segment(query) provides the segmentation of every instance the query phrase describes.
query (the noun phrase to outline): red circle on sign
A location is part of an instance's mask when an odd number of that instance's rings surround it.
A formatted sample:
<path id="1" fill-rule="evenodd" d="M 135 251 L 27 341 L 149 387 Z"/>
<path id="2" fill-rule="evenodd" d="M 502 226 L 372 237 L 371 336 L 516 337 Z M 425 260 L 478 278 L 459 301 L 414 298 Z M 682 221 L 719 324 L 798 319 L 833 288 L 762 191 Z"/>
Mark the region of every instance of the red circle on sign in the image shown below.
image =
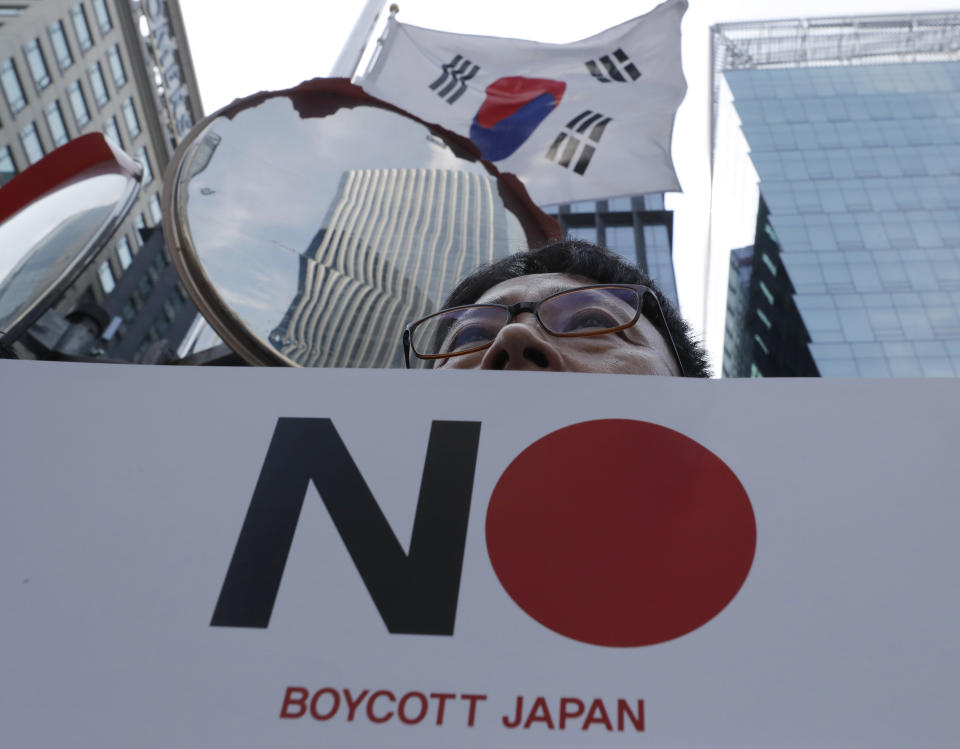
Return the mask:
<path id="1" fill-rule="evenodd" d="M 736 476 L 716 455 L 684 435 L 664 427 L 640 421 L 611 419 L 580 423 L 555 431 L 532 444 L 513 460 L 496 485 L 486 515 L 486 541 L 492 565 L 504 589 L 522 609 L 541 624 L 567 637 L 593 644 L 620 647 L 650 645 L 682 636 L 711 620 L 733 599 L 749 573 L 756 546 L 756 522 L 750 501 Z"/>

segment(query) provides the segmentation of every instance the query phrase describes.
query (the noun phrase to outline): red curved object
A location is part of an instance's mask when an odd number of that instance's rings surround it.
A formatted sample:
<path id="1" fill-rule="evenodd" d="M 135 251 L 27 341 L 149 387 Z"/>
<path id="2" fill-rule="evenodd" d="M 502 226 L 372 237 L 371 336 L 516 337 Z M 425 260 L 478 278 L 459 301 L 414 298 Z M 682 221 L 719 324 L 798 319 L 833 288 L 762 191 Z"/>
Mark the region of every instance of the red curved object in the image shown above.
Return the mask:
<path id="1" fill-rule="evenodd" d="M 94 167 L 101 167 L 109 171 L 137 175 L 142 172 L 142 167 L 128 155 L 114 146 L 101 133 L 91 133 L 75 139 L 55 150 L 19 174 L 0 188 L 0 224 L 38 198 Z"/>

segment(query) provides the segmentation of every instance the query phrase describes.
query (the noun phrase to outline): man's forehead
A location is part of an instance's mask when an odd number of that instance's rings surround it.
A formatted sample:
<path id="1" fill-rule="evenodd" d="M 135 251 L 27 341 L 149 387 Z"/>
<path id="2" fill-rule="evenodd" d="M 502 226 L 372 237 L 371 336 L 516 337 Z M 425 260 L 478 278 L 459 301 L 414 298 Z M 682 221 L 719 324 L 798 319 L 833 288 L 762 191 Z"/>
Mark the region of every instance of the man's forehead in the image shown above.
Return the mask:
<path id="1" fill-rule="evenodd" d="M 596 281 L 584 277 L 558 273 L 544 273 L 519 276 L 502 282 L 490 288 L 477 299 L 477 303 L 504 303 L 509 304 L 521 301 L 539 301 L 553 294 L 572 288 L 596 283 Z"/>

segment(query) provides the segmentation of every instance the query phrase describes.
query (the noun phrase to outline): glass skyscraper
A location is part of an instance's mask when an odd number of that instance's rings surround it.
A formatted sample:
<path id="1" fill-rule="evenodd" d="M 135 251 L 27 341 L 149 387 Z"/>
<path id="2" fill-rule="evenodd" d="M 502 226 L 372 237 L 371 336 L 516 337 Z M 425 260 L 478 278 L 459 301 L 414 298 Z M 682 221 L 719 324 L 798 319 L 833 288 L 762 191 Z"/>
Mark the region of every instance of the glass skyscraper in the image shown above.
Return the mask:
<path id="1" fill-rule="evenodd" d="M 663 192 L 629 197 L 621 197 L 598 201 L 585 201 L 569 204 L 542 206 L 544 210 L 559 221 L 566 237 L 573 239 L 580 239 L 604 246 L 620 255 L 629 262 L 640 266 L 655 280 L 667 299 L 679 308 L 672 252 L 673 212 L 665 209 Z"/>
<path id="2" fill-rule="evenodd" d="M 960 13 L 721 25 L 714 28 L 713 201 L 711 223 L 712 263 L 729 262 L 723 365 L 723 376 L 960 376 Z"/>

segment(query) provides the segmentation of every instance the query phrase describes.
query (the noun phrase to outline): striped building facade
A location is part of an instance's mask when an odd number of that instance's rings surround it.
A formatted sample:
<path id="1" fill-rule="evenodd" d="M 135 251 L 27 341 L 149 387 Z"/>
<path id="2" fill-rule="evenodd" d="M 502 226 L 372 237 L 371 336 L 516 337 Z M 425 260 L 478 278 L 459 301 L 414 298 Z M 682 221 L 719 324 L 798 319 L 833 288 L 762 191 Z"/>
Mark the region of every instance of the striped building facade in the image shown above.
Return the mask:
<path id="1" fill-rule="evenodd" d="M 458 281 L 479 264 L 495 261 L 523 239 L 514 236 L 493 177 L 453 169 L 393 169 L 350 170 L 343 174 L 337 194 L 321 227 L 301 259 L 298 293 L 280 324 L 271 332 L 270 340 L 283 355 L 304 366 L 347 367 L 402 367 L 401 336 L 405 323 L 436 310 Z"/>

